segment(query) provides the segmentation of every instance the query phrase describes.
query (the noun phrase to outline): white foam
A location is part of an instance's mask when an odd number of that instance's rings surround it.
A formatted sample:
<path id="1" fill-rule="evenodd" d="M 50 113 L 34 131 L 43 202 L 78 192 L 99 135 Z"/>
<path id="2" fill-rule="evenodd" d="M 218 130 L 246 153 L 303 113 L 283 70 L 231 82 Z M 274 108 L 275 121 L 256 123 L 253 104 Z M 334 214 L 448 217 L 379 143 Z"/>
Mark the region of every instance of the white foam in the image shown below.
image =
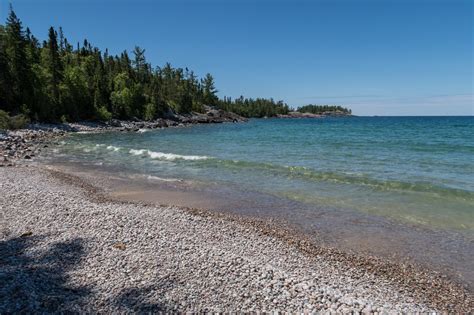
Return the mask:
<path id="1" fill-rule="evenodd" d="M 179 160 L 177 159 L 186 160 L 203 160 L 208 159 L 210 158 L 206 156 L 188 155 L 181 155 L 170 153 L 156 152 L 148 150 L 140 149 L 141 150 L 132 149 L 128 152 L 134 155 L 140 155 L 147 154 L 150 158 L 170 161 Z"/>
<path id="2" fill-rule="evenodd" d="M 138 150 L 132 149 L 128 152 L 134 155 L 141 155 L 148 151 L 149 150 L 143 150 L 145 149 Z"/>
<path id="3" fill-rule="evenodd" d="M 147 132 L 150 130 L 148 129 L 139 129 L 137 132 L 142 133 Z"/>
<path id="4" fill-rule="evenodd" d="M 115 146 L 110 145 L 108 146 L 107 147 L 108 150 L 118 151 L 121 149 L 119 147 L 115 147 Z"/>
<path id="5" fill-rule="evenodd" d="M 186 155 L 181 155 L 169 153 L 156 152 L 150 151 L 148 149 L 148 154 L 152 159 L 156 159 L 169 160 L 171 161 L 179 159 L 186 160 L 204 160 L 209 158 L 206 156 Z"/>
<path id="6" fill-rule="evenodd" d="M 180 179 L 170 178 L 165 178 L 149 175 L 147 177 L 148 180 L 152 180 L 168 182 L 181 182 L 184 180 Z"/>

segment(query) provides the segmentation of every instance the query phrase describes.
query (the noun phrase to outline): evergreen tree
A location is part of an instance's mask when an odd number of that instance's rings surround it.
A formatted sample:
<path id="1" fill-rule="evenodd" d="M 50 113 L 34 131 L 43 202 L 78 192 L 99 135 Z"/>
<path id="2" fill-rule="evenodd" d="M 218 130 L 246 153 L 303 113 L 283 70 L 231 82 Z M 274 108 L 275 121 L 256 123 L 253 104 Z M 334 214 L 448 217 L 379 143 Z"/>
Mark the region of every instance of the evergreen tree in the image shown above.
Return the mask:
<path id="1" fill-rule="evenodd" d="M 32 87 L 30 80 L 31 78 L 31 71 L 27 56 L 25 35 L 22 27 L 22 23 L 16 15 L 11 6 L 5 29 L 5 54 L 8 66 L 9 79 L 10 83 L 8 88 L 11 98 L 7 104 L 6 109 L 14 113 L 20 112 L 22 108 L 30 106 L 33 98 Z"/>
<path id="2" fill-rule="evenodd" d="M 96 119 L 107 120 L 113 117 L 123 119 L 138 118 L 150 120 L 167 114 L 170 110 L 179 113 L 202 112 L 205 105 L 211 105 L 249 117 L 260 117 L 288 113 L 288 106 L 282 102 L 262 98 L 248 99 L 241 97 L 235 100 L 225 97 L 222 101 L 218 98 L 214 80 L 210 73 L 200 80 L 192 70 L 172 67 L 168 62 L 161 68 L 152 69 L 145 57 L 145 50 L 137 46 L 133 50 L 133 62 L 125 49 L 120 55 L 110 55 L 107 49 L 103 53 L 86 39 L 75 47 L 71 46 L 60 27 L 58 33 L 51 27 L 48 33 L 48 40 L 40 44 L 28 28 L 24 32 L 21 22 L 11 8 L 5 27 L 0 25 L 0 109 L 12 114 L 23 113 L 28 115 L 34 120 L 47 121 Z"/>
<path id="3" fill-rule="evenodd" d="M 334 113 L 339 112 L 345 114 L 351 114 L 351 110 L 343 107 L 342 106 L 330 105 L 315 105 L 309 104 L 311 105 L 306 105 L 298 108 L 297 111 L 304 113 L 304 112 L 316 114 Z"/>
<path id="4" fill-rule="evenodd" d="M 6 53 L 6 35 L 4 27 L 0 25 L 0 110 L 11 111 L 12 107 L 11 106 L 13 101 L 11 81 L 12 83 L 10 76 L 9 65 Z"/>
<path id="5" fill-rule="evenodd" d="M 133 53 L 135 57 L 133 64 L 134 64 L 136 73 L 137 74 L 137 78 L 139 82 L 145 82 L 147 71 L 147 67 L 145 55 L 145 49 L 141 49 L 140 47 L 136 46 L 135 47 Z"/>
<path id="6" fill-rule="evenodd" d="M 50 27 L 48 35 L 47 51 L 48 51 L 46 63 L 46 67 L 49 73 L 48 92 L 52 106 L 52 109 L 50 118 L 55 119 L 59 118 L 60 116 L 64 114 L 62 110 L 61 105 L 60 84 L 63 78 L 63 69 L 62 64 L 60 59 L 59 50 L 57 39 L 57 34 L 53 27 Z"/>
<path id="7" fill-rule="evenodd" d="M 218 98 L 216 95 L 217 91 L 214 84 L 214 80 L 211 74 L 207 73 L 204 79 L 202 79 L 203 95 L 203 102 L 207 105 L 216 105 Z"/>

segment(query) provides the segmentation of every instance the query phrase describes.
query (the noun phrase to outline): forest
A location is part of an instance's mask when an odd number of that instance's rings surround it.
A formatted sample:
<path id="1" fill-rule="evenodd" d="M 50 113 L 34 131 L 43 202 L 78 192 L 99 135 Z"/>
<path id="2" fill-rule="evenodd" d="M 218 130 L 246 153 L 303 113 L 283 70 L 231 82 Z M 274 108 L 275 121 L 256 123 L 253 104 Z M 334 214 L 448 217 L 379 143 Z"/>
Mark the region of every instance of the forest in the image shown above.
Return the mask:
<path id="1" fill-rule="evenodd" d="M 311 105 L 306 105 L 298 108 L 297 111 L 302 113 L 323 114 L 332 113 L 336 113 L 338 112 L 344 114 L 352 114 L 352 110 L 341 106 L 335 105 L 313 105 L 309 104 Z"/>
<path id="2" fill-rule="evenodd" d="M 168 63 L 161 67 L 152 67 L 145 57 L 145 49 L 136 46 L 130 55 L 126 50 L 119 55 L 111 55 L 106 48 L 103 52 L 87 40 L 73 45 L 65 36 L 61 27 L 57 30 L 50 26 L 47 40 L 40 42 L 32 33 L 29 28 L 25 29 L 11 6 L 10 12 L 5 25 L 0 25 L 0 112 L 0 118 L 8 115 L 16 117 L 16 121 L 27 120 L 43 122 L 66 122 L 82 120 L 108 120 L 112 118 L 152 120 L 170 111 L 181 114 L 203 111 L 203 106 L 208 105 L 234 112 L 245 117 L 261 117 L 288 113 L 289 107 L 281 101 L 276 102 L 272 99 L 259 98 L 255 99 L 241 97 L 234 100 L 225 96 L 223 100 L 218 97 L 213 76 L 209 73 L 200 79 L 192 70 L 173 67 Z"/>

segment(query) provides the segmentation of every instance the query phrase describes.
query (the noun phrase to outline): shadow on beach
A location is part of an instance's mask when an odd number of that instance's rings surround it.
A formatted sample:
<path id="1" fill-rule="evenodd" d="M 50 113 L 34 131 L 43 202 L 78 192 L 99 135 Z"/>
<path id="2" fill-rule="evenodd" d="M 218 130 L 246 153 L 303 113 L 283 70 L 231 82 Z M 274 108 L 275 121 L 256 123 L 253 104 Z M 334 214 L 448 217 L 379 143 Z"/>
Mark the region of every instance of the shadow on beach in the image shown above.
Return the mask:
<path id="1" fill-rule="evenodd" d="M 0 242 L 0 314 L 26 313 L 95 312 L 97 305 L 90 305 L 94 300 L 94 293 L 107 294 L 107 292 L 101 292 L 90 284 L 78 284 L 71 280 L 69 273 L 75 270 L 81 261 L 87 257 L 84 248 L 84 240 L 79 238 L 62 242 L 55 243 L 46 247 L 40 243 L 48 236 L 25 235 L 20 237 L 14 238 Z M 124 288 L 120 293 L 113 296 L 109 300 L 113 307 L 123 312 L 138 311 L 156 312 L 167 309 L 164 305 L 154 302 L 147 302 L 147 295 L 158 290 L 163 292 L 174 285 L 172 279 L 160 279 L 153 287 L 137 288 Z"/>
<path id="2" fill-rule="evenodd" d="M 74 269 L 84 255 L 83 242 L 81 238 L 53 244 L 47 248 L 40 249 L 35 246 L 47 236 L 25 236 L 19 237 L 0 242 L 0 283 L 2 283 L 0 303 L 0 313 L 21 313 L 34 311 L 47 312 L 58 312 L 69 310 L 90 295 L 91 291 L 87 286 L 73 286 L 68 284 L 68 272 Z"/>

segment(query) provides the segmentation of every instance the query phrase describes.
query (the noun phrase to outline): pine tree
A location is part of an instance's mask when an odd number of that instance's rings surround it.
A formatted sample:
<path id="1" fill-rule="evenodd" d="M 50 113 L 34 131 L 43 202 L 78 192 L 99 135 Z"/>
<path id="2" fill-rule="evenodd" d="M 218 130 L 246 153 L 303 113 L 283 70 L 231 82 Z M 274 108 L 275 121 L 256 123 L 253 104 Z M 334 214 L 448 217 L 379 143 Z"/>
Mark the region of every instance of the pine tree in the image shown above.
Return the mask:
<path id="1" fill-rule="evenodd" d="M 63 74 L 63 69 L 62 64 L 60 58 L 58 45 L 57 38 L 57 34 L 53 27 L 50 27 L 48 35 L 48 50 L 47 69 L 50 75 L 49 80 L 49 87 L 48 85 L 49 94 L 52 106 L 53 106 L 50 119 L 54 120 L 59 118 L 63 114 L 61 106 L 60 84 L 62 80 Z"/>
<path id="2" fill-rule="evenodd" d="M 7 21 L 5 31 L 5 53 L 8 64 L 11 99 L 6 108 L 13 113 L 17 113 L 20 112 L 22 107 L 30 105 L 33 99 L 32 86 L 30 81 L 31 77 L 31 71 L 27 56 L 25 35 L 22 27 L 22 23 L 16 15 L 11 6 L 10 7 L 10 12 Z"/>
<path id="3" fill-rule="evenodd" d="M 13 100 L 12 95 L 12 90 L 10 74 L 8 62 L 6 52 L 6 38 L 5 40 L 6 35 L 4 27 L 0 25 L 0 110 L 9 111 L 12 109 L 11 106 Z"/>
<path id="4" fill-rule="evenodd" d="M 139 46 L 135 46 L 133 53 L 135 57 L 133 64 L 134 64 L 136 73 L 137 73 L 137 78 L 139 82 L 145 82 L 147 73 L 147 65 L 145 55 L 145 49 L 141 49 Z"/>
<path id="5" fill-rule="evenodd" d="M 216 106 L 249 117 L 271 116 L 288 112 L 288 106 L 282 102 L 276 102 L 271 99 L 246 99 L 242 97 L 233 101 L 230 97 L 219 100 L 213 77 L 210 73 L 200 80 L 191 69 L 173 68 L 168 62 L 161 68 L 152 69 L 145 57 L 145 50 L 137 46 L 133 51 L 134 57 L 132 62 L 126 50 L 119 55 L 111 56 L 107 50 L 103 53 L 86 39 L 75 48 L 66 40 L 61 27 L 58 34 L 51 26 L 48 35 L 48 40 L 40 44 L 27 27 L 24 32 L 21 22 L 11 8 L 5 28 L 0 25 L 0 109 L 5 110 L 14 115 L 22 112 L 37 120 L 56 121 L 63 118 L 68 120 L 97 119 L 106 120 L 112 117 L 127 119 L 134 117 L 150 120 L 168 114 L 170 109 L 178 113 L 203 112 L 203 105 Z"/>
<path id="6" fill-rule="evenodd" d="M 207 73 L 204 79 L 202 79 L 203 95 L 203 100 L 206 105 L 216 105 L 218 100 L 218 98 L 216 95 L 217 91 L 215 87 L 214 80 L 211 74 Z"/>

